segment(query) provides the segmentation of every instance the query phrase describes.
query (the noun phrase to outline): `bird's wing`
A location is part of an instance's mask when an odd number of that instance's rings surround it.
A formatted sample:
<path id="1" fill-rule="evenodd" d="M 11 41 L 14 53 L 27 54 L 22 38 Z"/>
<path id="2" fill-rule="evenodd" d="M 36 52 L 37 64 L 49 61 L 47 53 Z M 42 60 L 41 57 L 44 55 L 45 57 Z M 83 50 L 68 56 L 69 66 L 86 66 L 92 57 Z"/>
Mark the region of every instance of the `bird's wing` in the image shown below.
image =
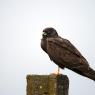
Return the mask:
<path id="1" fill-rule="evenodd" d="M 59 37 L 55 38 L 49 38 L 47 41 L 47 52 L 51 59 L 56 62 L 60 63 L 62 66 L 62 64 L 69 68 L 70 67 L 74 68 L 75 66 L 75 68 L 82 65 L 86 65 L 84 64 L 88 65 L 88 63 L 84 57 L 83 58 L 82 54 L 70 43 L 71 42 L 65 39 L 63 39 Z"/>
<path id="2" fill-rule="evenodd" d="M 73 44 L 71 44 L 71 42 L 69 40 L 65 39 L 58 37 L 60 38 L 52 38 L 48 39 L 48 43 L 50 43 L 58 45 L 60 47 L 62 47 L 76 55 L 76 56 L 83 57 L 81 53 L 77 50 Z"/>

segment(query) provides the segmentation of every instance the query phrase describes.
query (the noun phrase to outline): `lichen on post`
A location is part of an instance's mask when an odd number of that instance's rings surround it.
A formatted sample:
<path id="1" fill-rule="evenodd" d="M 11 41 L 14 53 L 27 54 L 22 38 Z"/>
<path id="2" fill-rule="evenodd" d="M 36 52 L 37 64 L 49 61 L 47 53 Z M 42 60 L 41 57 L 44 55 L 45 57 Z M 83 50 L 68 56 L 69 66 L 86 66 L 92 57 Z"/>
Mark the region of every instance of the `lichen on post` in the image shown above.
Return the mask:
<path id="1" fill-rule="evenodd" d="M 59 74 L 61 75 L 27 75 L 27 95 L 68 95 L 69 84 L 69 80 L 67 76 L 65 75 Z"/>

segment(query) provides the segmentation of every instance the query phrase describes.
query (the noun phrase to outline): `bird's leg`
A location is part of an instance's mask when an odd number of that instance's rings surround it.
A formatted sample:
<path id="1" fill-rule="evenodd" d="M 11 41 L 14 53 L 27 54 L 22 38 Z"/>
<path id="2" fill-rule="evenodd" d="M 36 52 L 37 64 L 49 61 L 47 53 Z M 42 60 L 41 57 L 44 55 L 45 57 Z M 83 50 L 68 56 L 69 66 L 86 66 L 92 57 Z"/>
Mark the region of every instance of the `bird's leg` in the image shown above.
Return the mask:
<path id="1" fill-rule="evenodd" d="M 51 73 L 51 75 L 57 75 L 55 76 L 60 75 L 60 67 L 58 65 L 57 70 L 55 73 Z"/>
<path id="2" fill-rule="evenodd" d="M 61 74 L 60 73 L 60 67 L 58 65 L 58 70 L 57 75 Z"/>

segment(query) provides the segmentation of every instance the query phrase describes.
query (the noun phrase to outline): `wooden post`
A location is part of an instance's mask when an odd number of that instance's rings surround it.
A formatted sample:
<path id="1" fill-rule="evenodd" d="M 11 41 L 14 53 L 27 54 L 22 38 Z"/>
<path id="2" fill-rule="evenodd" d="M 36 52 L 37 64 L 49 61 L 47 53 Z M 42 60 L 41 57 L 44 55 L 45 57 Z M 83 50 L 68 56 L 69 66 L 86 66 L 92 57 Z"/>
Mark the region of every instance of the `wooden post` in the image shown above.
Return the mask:
<path id="1" fill-rule="evenodd" d="M 27 75 L 27 95 L 68 95 L 69 84 L 69 80 L 67 76 L 65 75 L 59 74 L 61 75 Z"/>

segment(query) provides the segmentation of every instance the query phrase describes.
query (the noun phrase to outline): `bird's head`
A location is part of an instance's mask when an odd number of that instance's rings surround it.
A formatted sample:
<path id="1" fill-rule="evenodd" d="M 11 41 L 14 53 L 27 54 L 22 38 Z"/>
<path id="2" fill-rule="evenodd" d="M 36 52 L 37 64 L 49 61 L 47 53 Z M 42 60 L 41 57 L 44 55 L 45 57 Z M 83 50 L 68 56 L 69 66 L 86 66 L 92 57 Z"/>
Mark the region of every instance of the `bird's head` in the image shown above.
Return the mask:
<path id="1" fill-rule="evenodd" d="M 53 28 L 51 27 L 47 27 L 49 28 L 45 28 L 43 31 L 43 35 L 42 33 L 43 38 L 46 38 L 57 37 L 58 35 L 57 31 Z"/>

